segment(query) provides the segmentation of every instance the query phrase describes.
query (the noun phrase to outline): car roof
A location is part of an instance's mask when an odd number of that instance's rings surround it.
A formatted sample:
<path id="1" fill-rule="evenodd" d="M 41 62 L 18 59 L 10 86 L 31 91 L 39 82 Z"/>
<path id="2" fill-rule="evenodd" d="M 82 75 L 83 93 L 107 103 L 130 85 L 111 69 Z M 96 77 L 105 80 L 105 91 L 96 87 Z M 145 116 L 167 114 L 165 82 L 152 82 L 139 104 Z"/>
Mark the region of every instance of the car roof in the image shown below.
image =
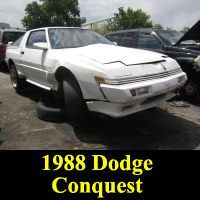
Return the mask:
<path id="1" fill-rule="evenodd" d="M 140 28 L 138 29 L 133 29 L 121 30 L 112 32 L 107 34 L 107 35 L 112 34 L 122 33 L 131 32 L 141 32 L 141 31 L 150 33 L 154 31 L 155 30 L 157 29 L 149 28 Z"/>
<path id="2" fill-rule="evenodd" d="M 161 29 L 147 28 L 139 28 L 137 29 L 132 29 L 122 30 L 116 31 L 106 34 L 107 35 L 115 34 L 120 33 L 135 32 L 142 32 L 151 33 L 155 31 L 160 31 Z M 164 31 L 176 31 L 174 30 L 161 30 Z"/>
<path id="3" fill-rule="evenodd" d="M 6 31 L 19 32 L 26 32 L 26 30 L 25 29 L 17 28 L 7 28 L 3 29 L 5 28 L 1 29 L 0 27 L 0 31 Z"/>
<path id="4" fill-rule="evenodd" d="M 88 28 L 76 27 L 41 27 L 43 28 L 32 29 L 28 31 L 35 31 L 47 29 L 54 29 L 52 28 L 56 29 L 54 28 L 59 29 L 77 29 L 90 30 Z"/>

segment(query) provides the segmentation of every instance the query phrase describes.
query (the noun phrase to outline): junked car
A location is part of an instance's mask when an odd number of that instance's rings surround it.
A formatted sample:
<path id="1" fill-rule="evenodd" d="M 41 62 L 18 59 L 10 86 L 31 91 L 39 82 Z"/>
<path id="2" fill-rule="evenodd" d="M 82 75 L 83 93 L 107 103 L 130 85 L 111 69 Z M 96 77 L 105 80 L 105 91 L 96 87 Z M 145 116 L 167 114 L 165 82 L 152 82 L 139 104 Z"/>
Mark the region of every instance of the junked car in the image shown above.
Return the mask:
<path id="1" fill-rule="evenodd" d="M 149 29 L 138 29 L 122 30 L 110 33 L 106 35 L 106 38 L 113 42 L 114 42 L 121 46 L 132 48 L 137 48 L 144 49 L 161 53 L 167 55 L 172 58 L 176 60 L 180 65 L 182 69 L 188 76 L 188 80 L 184 87 L 180 91 L 185 94 L 189 96 L 193 96 L 199 94 L 200 94 L 200 46 L 198 42 L 195 42 L 200 40 L 200 22 L 199 20 L 185 35 L 180 32 L 172 30 L 162 30 L 147 28 Z"/>
<path id="2" fill-rule="evenodd" d="M 183 86 L 188 78 L 176 61 L 164 55 L 144 50 L 132 49 L 117 46 L 102 36 L 90 30 L 78 28 L 49 27 L 28 31 L 18 45 L 14 44 L 8 47 L 6 55 L 6 60 L 10 70 L 11 82 L 15 90 L 19 92 L 23 88 L 26 81 L 44 89 L 53 91 L 56 95 L 61 103 L 69 121 L 76 123 L 80 123 L 84 121 L 87 112 L 90 111 L 101 113 L 115 117 L 122 117 L 147 109 L 154 107 L 173 96 L 173 91 Z"/>
<path id="3" fill-rule="evenodd" d="M 25 31 L 20 29 L 10 28 L 3 29 L 5 28 L 1 29 L 0 30 L 0 64 L 5 62 L 5 58 L 6 48 L 8 44 L 9 43 L 14 42 L 25 33 Z"/>

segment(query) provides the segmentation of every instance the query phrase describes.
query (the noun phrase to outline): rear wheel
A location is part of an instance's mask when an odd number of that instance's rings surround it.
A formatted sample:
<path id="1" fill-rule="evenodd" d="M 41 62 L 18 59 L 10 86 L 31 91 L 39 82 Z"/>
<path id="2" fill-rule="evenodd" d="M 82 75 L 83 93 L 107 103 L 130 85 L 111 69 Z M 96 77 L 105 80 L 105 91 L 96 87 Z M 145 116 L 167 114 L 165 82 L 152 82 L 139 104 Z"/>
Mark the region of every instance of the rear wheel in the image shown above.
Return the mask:
<path id="1" fill-rule="evenodd" d="M 24 86 L 25 80 L 20 78 L 19 77 L 17 70 L 14 64 L 10 66 L 10 75 L 11 83 L 16 92 L 20 92 L 23 88 Z"/>
<path id="2" fill-rule="evenodd" d="M 73 124 L 79 126 L 84 126 L 86 122 L 87 114 L 87 108 L 82 96 L 82 93 L 78 84 L 77 81 L 72 78 L 70 78 L 66 80 L 63 80 L 63 94 L 65 107 L 65 111 L 68 121 Z"/>

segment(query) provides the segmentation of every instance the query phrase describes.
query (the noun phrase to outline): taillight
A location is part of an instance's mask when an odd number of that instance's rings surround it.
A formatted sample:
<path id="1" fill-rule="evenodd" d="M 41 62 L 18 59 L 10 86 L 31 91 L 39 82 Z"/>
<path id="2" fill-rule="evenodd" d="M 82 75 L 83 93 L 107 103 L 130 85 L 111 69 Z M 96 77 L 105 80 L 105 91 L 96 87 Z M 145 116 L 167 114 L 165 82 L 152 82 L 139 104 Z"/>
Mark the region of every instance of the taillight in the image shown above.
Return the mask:
<path id="1" fill-rule="evenodd" d="M 6 45 L 1 43 L 0 44 L 0 54 L 5 54 L 6 49 Z"/>

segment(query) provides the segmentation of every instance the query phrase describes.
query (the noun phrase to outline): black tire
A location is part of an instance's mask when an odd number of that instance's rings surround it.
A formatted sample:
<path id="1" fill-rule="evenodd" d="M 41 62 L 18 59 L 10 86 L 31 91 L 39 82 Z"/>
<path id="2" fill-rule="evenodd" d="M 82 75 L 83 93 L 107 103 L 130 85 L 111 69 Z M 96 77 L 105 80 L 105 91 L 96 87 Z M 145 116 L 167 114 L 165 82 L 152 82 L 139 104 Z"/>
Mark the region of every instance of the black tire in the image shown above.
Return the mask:
<path id="1" fill-rule="evenodd" d="M 16 92 L 20 92 L 24 87 L 25 83 L 25 80 L 20 78 L 19 77 L 17 70 L 14 64 L 10 66 L 10 77 L 11 83 Z"/>
<path id="2" fill-rule="evenodd" d="M 38 102 L 37 105 L 37 115 L 39 119 L 49 122 L 61 122 L 66 121 L 66 117 L 65 112 L 63 109 L 58 108 L 54 108 L 46 106 L 44 103 L 40 102 Z"/>
<path id="3" fill-rule="evenodd" d="M 63 80 L 63 94 L 65 106 L 65 110 L 66 116 L 69 122 L 77 126 L 82 127 L 86 125 L 87 120 L 87 108 L 82 96 L 82 94 L 79 86 L 77 82 L 77 81 L 72 78 L 71 78 L 67 80 Z"/>
<path id="4" fill-rule="evenodd" d="M 187 96 L 193 96 L 197 95 L 198 89 L 198 87 L 196 83 L 192 81 L 188 82 L 187 82 L 184 87 L 184 91 Z"/>

